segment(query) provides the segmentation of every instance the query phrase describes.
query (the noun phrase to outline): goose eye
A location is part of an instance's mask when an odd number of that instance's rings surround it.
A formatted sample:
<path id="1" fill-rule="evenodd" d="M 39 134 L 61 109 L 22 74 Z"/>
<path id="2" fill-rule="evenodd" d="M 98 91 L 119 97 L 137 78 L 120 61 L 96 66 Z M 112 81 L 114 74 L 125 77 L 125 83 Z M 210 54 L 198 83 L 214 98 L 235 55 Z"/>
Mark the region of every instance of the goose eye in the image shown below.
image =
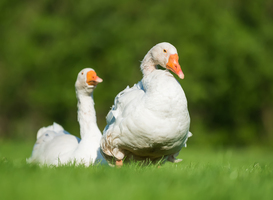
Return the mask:
<path id="1" fill-rule="evenodd" d="M 168 51 L 165 49 L 162 51 L 165 53 Z"/>
<path id="2" fill-rule="evenodd" d="M 82 75 L 85 73 L 81 72 L 81 76 Z"/>

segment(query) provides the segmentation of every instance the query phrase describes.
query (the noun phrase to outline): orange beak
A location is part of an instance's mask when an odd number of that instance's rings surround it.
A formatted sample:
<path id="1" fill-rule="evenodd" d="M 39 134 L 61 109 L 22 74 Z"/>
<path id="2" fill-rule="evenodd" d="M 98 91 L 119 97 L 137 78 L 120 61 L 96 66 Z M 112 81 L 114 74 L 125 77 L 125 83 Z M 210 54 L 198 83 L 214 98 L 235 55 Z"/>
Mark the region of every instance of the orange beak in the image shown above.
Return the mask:
<path id="1" fill-rule="evenodd" d="M 86 82 L 88 85 L 92 85 L 96 86 L 97 84 L 102 82 L 103 80 L 97 76 L 96 72 L 91 70 L 88 72 L 87 73 Z"/>
<path id="2" fill-rule="evenodd" d="M 172 71 L 176 74 L 182 79 L 184 79 L 184 75 L 179 64 L 178 60 L 179 58 L 178 59 L 178 54 L 171 54 L 169 57 L 168 64 L 167 62 L 166 68 Z"/>

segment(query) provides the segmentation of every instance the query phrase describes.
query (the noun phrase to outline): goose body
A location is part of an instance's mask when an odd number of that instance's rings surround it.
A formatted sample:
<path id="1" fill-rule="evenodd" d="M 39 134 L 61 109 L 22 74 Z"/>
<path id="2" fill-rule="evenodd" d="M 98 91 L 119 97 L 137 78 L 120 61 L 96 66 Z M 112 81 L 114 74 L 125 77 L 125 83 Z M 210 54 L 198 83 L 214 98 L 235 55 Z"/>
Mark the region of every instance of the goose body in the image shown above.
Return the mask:
<path id="1" fill-rule="evenodd" d="M 80 131 L 81 139 L 80 139 L 64 130 L 62 126 L 56 123 L 50 126 L 41 128 L 37 134 L 37 140 L 34 146 L 31 157 L 27 161 L 31 163 L 32 162 L 49 165 L 54 165 L 56 166 L 69 163 L 82 164 L 88 166 L 97 162 L 105 162 L 100 152 L 100 145 L 101 133 L 96 122 L 96 115 L 94 107 L 93 91 L 98 83 L 103 81 L 98 77 L 93 69 L 89 68 L 84 68 L 78 75 L 75 86 L 78 102 L 78 119 L 80 126 Z"/>
<path id="2" fill-rule="evenodd" d="M 161 70 L 157 69 L 156 65 L 160 65 L 175 72 L 181 78 L 185 77 L 178 62 L 177 52 L 174 46 L 168 43 L 160 43 L 149 51 L 142 62 L 141 67 L 143 74 L 143 79 L 132 87 L 128 87 L 117 95 L 112 108 L 107 115 L 107 124 L 103 132 L 101 143 L 101 149 L 105 158 L 110 162 L 113 161 L 128 160 L 132 159 L 145 161 L 149 160 L 155 162 L 161 159 L 173 162 L 179 162 L 176 158 L 181 148 L 186 146 L 186 140 L 192 135 L 189 131 L 190 123 L 190 118 L 187 106 L 187 102 L 185 94 L 180 84 L 168 70 Z"/>

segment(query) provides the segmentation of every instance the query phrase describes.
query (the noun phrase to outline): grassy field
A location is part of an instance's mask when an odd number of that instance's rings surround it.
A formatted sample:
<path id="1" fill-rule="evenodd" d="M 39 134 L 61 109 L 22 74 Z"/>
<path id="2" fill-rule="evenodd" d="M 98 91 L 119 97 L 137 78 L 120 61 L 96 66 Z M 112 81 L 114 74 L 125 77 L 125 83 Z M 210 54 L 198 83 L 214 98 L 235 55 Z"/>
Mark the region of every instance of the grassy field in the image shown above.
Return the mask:
<path id="1" fill-rule="evenodd" d="M 40 167 L 36 165 L 29 165 L 25 163 L 25 158 L 30 156 L 32 145 L 31 143 L 4 141 L 0 141 L 0 199 L 4 200 L 45 199 L 55 200 L 66 199 L 138 199 L 136 200 L 151 199 L 227 199 L 273 199 L 273 158 L 272 151 L 264 148 L 230 149 L 204 149 L 190 146 L 182 150 L 179 157 L 184 159 L 182 162 L 177 164 L 167 163 L 159 168 L 154 166 L 140 167 L 135 164 L 127 165 L 120 169 L 104 166 L 80 167 L 66 166 L 55 168 Z"/>

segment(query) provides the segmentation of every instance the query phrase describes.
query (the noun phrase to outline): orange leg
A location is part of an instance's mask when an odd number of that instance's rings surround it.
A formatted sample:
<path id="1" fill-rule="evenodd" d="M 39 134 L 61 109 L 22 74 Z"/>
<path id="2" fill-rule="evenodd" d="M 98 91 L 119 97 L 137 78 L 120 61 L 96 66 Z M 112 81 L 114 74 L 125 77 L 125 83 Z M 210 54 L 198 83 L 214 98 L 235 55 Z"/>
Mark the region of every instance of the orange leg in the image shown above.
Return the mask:
<path id="1" fill-rule="evenodd" d="M 123 161 L 121 160 L 117 160 L 116 163 L 117 168 L 118 167 L 122 167 L 123 163 Z"/>

